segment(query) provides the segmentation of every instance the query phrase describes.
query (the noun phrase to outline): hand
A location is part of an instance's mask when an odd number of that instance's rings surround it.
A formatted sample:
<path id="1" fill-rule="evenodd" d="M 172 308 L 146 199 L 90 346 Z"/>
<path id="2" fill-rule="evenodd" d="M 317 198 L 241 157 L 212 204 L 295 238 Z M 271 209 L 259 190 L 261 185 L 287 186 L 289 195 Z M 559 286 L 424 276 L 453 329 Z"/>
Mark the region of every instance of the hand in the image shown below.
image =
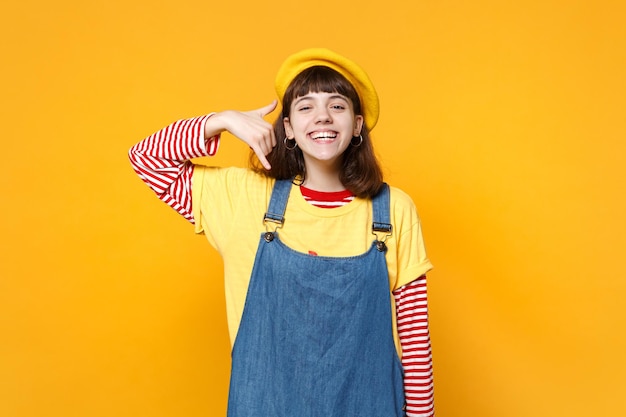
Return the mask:
<path id="1" fill-rule="evenodd" d="M 272 124 L 262 119 L 267 115 L 274 111 L 277 105 L 277 101 L 275 100 L 263 107 L 253 110 L 245 112 L 229 110 L 218 113 L 209 118 L 205 127 L 205 137 L 213 136 L 218 131 L 227 131 L 247 144 L 256 154 L 264 168 L 268 170 L 272 168 L 265 156 L 276 146 L 276 139 Z"/>

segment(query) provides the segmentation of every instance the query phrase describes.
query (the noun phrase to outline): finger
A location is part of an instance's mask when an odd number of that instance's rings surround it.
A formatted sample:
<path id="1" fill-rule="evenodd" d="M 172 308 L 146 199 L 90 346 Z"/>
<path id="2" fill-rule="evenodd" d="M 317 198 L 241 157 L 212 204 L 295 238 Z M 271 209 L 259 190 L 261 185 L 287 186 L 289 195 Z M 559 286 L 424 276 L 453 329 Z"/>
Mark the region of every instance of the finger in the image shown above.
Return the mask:
<path id="1" fill-rule="evenodd" d="M 262 117 L 263 117 L 269 114 L 275 110 L 277 106 L 277 100 L 273 100 L 271 103 L 265 106 L 258 109 L 257 110 Z"/>
<path id="2" fill-rule="evenodd" d="M 264 156 L 268 154 L 269 152 L 269 150 L 267 145 L 265 141 L 264 140 L 259 142 L 258 143 L 258 148 L 260 151 Z"/>
<path id="3" fill-rule="evenodd" d="M 266 154 L 270 152 L 276 145 L 276 141 L 274 129 L 273 125 L 263 120 L 263 126 L 262 128 L 263 132 L 263 136 L 261 139 L 268 147 Z"/>
<path id="4" fill-rule="evenodd" d="M 273 148 L 277 145 L 277 141 L 274 129 L 272 128 L 270 132 L 270 136 L 271 146 Z"/>
<path id="5" fill-rule="evenodd" d="M 277 143 L 274 128 L 274 126 L 270 124 L 268 127 L 269 127 L 266 137 L 267 139 L 267 143 L 270 148 L 270 151 L 275 147 Z"/>
<path id="6" fill-rule="evenodd" d="M 260 142 L 265 155 L 267 155 L 273 149 L 276 144 L 275 136 L 273 127 L 270 123 L 265 122 L 264 130 L 261 138 L 259 138 L 259 142 Z"/>
<path id="7" fill-rule="evenodd" d="M 271 166 L 264 153 L 260 148 L 254 146 L 253 150 L 257 156 L 257 157 L 265 169 L 270 170 Z"/>

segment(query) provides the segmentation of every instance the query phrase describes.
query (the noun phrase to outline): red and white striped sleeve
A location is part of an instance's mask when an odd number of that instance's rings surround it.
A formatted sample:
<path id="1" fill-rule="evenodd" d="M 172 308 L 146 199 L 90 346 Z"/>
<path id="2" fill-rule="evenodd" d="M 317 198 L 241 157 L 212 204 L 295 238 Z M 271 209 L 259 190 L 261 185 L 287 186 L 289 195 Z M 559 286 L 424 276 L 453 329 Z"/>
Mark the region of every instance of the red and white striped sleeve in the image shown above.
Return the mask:
<path id="1" fill-rule="evenodd" d="M 405 375 L 404 384 L 406 403 L 406 417 L 429 417 L 434 416 L 434 386 L 431 347 L 428 320 L 426 276 L 425 275 L 394 291 L 396 306 L 398 332 L 402 349 L 402 363 Z"/>
<path id="2" fill-rule="evenodd" d="M 215 155 L 219 146 L 219 135 L 205 140 L 204 133 L 205 122 L 212 115 L 206 115 L 194 118 L 180 120 L 160 130 L 133 146 L 129 151 L 129 157 L 132 167 L 142 180 L 156 193 L 159 198 L 173 208 L 193 224 L 191 192 L 191 183 L 194 167 L 190 159 L 199 157 Z"/>

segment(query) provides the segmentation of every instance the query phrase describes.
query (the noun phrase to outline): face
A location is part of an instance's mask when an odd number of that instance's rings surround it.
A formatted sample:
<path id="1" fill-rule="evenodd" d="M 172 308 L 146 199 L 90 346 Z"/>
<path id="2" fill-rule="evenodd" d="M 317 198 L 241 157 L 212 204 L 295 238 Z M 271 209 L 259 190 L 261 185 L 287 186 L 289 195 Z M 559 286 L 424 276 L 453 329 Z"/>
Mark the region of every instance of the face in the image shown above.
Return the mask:
<path id="1" fill-rule="evenodd" d="M 352 102 L 346 97 L 340 94 L 319 92 L 321 93 L 309 93 L 304 96 L 298 97 L 291 103 L 290 116 L 284 119 L 285 130 L 288 138 L 295 139 L 298 146 L 302 151 L 307 168 L 310 164 L 324 165 L 328 168 L 339 169 L 341 162 L 341 156 L 349 145 L 353 136 L 359 136 L 363 122 L 363 116 L 354 114 Z"/>

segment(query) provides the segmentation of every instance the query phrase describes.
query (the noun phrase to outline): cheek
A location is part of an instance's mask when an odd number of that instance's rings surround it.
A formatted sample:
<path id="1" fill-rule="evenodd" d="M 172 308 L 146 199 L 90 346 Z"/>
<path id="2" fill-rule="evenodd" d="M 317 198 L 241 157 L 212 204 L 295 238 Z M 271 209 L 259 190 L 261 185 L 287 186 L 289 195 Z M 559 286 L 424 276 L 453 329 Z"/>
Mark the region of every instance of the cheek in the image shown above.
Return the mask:
<path id="1" fill-rule="evenodd" d="M 295 133 L 304 129 L 307 123 L 306 122 L 302 117 L 291 118 L 291 126 Z"/>

